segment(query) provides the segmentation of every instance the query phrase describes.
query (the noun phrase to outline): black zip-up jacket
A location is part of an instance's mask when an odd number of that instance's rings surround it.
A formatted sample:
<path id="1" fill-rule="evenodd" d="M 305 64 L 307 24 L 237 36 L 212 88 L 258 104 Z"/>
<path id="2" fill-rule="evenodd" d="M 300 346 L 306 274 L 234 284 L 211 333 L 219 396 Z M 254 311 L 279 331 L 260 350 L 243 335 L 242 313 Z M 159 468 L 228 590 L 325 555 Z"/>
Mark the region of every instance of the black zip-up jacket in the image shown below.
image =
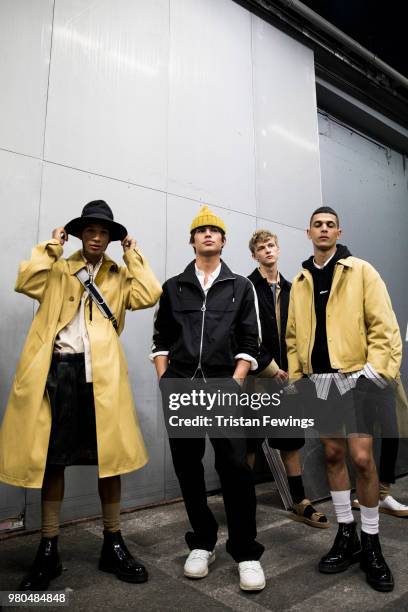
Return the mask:
<path id="1" fill-rule="evenodd" d="M 248 277 L 253 284 L 257 293 L 262 336 L 262 343 L 258 360 L 258 369 L 255 373 L 260 372 L 274 359 L 281 369 L 287 371 L 288 367 L 287 356 L 286 343 L 285 339 L 291 283 L 286 280 L 280 272 L 280 320 L 281 332 L 279 337 L 274 302 L 272 292 L 268 282 L 260 273 L 257 267 Z"/>
<path id="2" fill-rule="evenodd" d="M 192 261 L 180 275 L 171 278 L 164 283 L 163 290 L 155 320 L 152 352 L 169 351 L 171 369 L 182 375 L 192 377 L 200 368 L 203 376 L 231 376 L 235 369 L 235 356 L 241 352 L 257 359 L 259 350 L 259 332 L 254 290 L 249 280 L 232 272 L 222 260 L 220 273 L 208 291 L 206 297 L 195 272 L 195 261 Z"/>

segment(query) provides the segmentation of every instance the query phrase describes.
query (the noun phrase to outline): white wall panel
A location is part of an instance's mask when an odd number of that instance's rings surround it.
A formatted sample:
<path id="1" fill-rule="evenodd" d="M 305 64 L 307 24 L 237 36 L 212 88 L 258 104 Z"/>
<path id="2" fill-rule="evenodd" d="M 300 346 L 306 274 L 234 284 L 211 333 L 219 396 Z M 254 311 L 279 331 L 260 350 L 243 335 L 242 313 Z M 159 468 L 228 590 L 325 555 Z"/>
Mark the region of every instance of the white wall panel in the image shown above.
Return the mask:
<path id="1" fill-rule="evenodd" d="M 23 345 L 25 335 L 32 318 L 33 304 L 30 299 L 14 292 L 14 288 L 19 264 L 23 259 L 28 259 L 36 240 L 41 179 L 41 161 L 16 154 L 0 151 L 0 206 L 2 218 L 2 250 L 6 257 L 7 265 L 3 266 L 1 277 L 1 302 L 0 333 L 2 348 L 0 352 L 0 373 L 1 395 L 0 413 L 4 406 L 19 354 Z"/>
<path id="2" fill-rule="evenodd" d="M 253 47 L 255 124 L 257 167 L 257 184 L 258 216 L 299 227 L 305 226 L 307 215 L 321 204 L 320 170 L 314 66 L 312 51 L 253 15 Z"/>
<path id="3" fill-rule="evenodd" d="M 168 52 L 168 0 L 102 0 L 56 0 L 45 152 L 46 159 L 108 176 L 164 190 L 166 181 L 166 128 Z"/>
<path id="4" fill-rule="evenodd" d="M 41 175 L 41 162 L 21 155 L 0 151 L 0 207 L 2 218 L 2 229 L 1 238 L 5 264 L 2 268 L 0 290 L 1 309 L 0 326 L 1 349 L 0 354 L 0 423 L 14 376 L 15 368 L 33 315 L 33 303 L 28 297 L 13 292 L 20 261 L 29 257 L 32 247 L 36 241 Z M 0 518 L 15 516 L 24 509 L 24 489 L 0 484 Z"/>
<path id="5" fill-rule="evenodd" d="M 171 30 L 170 49 L 170 73 L 168 187 L 169 192 L 244 212 L 255 214 L 255 204 L 252 99 L 251 34 L 251 18 L 249 13 L 230 0 L 171 0 L 170 25 Z"/>
<path id="6" fill-rule="evenodd" d="M 47 239 L 53 228 L 66 223 L 72 218 L 80 216 L 83 205 L 92 199 L 105 199 L 112 208 L 115 219 L 124 225 L 137 242 L 161 282 L 164 278 L 165 250 L 165 195 L 159 192 L 129 185 L 121 182 L 50 164 L 45 164 L 40 222 L 40 239 Z M 151 501 L 163 499 L 164 429 L 158 390 L 154 368 L 148 359 L 151 343 L 154 309 L 127 313 L 125 329 L 121 337 L 128 362 L 130 379 L 132 383 L 137 411 L 150 457 L 150 461 L 143 469 L 124 477 L 123 506 L 141 504 Z M 123 250 L 118 243 L 111 243 L 107 252 L 119 265 L 123 264 Z M 80 241 L 71 236 L 65 249 L 65 257 L 82 246 Z M 79 478 L 80 470 L 76 469 Z M 68 498 L 71 491 L 67 490 Z"/>
<path id="7" fill-rule="evenodd" d="M 0 147 L 33 156 L 42 156 L 51 36 L 53 0 L 1 0 L 0 9 Z"/>
<path id="8" fill-rule="evenodd" d="M 322 181 L 324 202 L 331 206 L 338 212 L 343 233 L 340 241 L 348 246 L 353 255 L 367 259 L 380 273 L 387 286 L 400 326 L 401 332 L 404 338 L 407 324 L 408 296 L 406 286 L 397 270 L 405 270 L 408 257 L 408 243 L 406 236 L 408 221 L 407 192 L 407 174 L 406 163 L 402 155 L 351 130 L 323 116 L 319 118 L 321 158 L 322 162 Z M 402 373 L 406 377 L 408 373 L 407 359 L 402 359 Z"/>
<path id="9" fill-rule="evenodd" d="M 5 312 L 0 327 L 6 348 L 0 357 L 0 392 L 4 398 L 32 315 L 32 302 L 11 293 L 18 261 L 28 255 L 37 238 L 48 239 L 53 228 L 80 214 L 83 205 L 91 199 L 105 199 L 112 207 L 116 218 L 135 236 L 161 281 L 182 271 L 195 254 L 188 243 L 190 222 L 204 202 L 226 221 L 228 235 L 223 257 L 234 272 L 247 275 L 254 267 L 247 244 L 257 224 L 276 230 L 282 243 L 282 273 L 291 278 L 310 249 L 299 228 L 305 226 L 310 210 L 320 204 L 320 181 L 312 52 L 258 19 L 231 0 L 45 0 L 0 0 L 0 146 L 41 158 L 45 141 L 43 182 L 39 161 L 0 152 L 0 203 L 7 212 L 4 241 L 11 266 L 4 272 L 1 290 Z M 129 313 L 123 339 L 138 412 L 150 457 L 147 467 L 124 477 L 123 506 L 129 507 L 172 497 L 179 492 L 168 450 L 154 368 L 147 360 L 151 342 L 153 310 Z M 99 513 L 95 467 L 69 469 L 63 519 Z M 27 528 L 37 527 L 40 519 L 39 491 L 29 491 L 27 498 Z M 209 489 L 218 485 L 210 445 L 205 456 Z M 72 237 L 65 248 L 65 256 L 80 247 L 80 242 Z M 112 244 L 108 254 L 121 263 L 121 247 Z M 0 493 L 0 516 L 9 495 Z M 48 95 L 47 88 L 50 48 L 52 49 Z"/>

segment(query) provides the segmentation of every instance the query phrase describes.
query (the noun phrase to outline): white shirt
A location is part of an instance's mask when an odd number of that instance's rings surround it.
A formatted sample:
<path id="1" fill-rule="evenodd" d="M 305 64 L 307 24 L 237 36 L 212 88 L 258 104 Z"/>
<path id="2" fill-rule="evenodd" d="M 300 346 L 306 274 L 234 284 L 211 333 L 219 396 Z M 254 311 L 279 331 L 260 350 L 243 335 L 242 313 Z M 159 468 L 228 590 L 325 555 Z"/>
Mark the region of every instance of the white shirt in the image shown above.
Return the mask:
<path id="1" fill-rule="evenodd" d="M 317 264 L 313 258 L 313 265 L 318 269 L 322 269 L 327 266 L 330 261 L 331 261 L 334 256 L 336 252 L 336 250 L 329 259 L 325 261 L 322 265 Z"/>
<path id="2" fill-rule="evenodd" d="M 204 284 L 205 278 L 205 273 L 197 267 L 195 263 L 195 271 L 196 275 L 205 294 L 207 294 L 210 288 L 219 275 L 221 270 L 221 262 L 214 271 L 208 275 L 207 282 L 208 283 Z"/>
<path id="3" fill-rule="evenodd" d="M 86 383 L 92 382 L 92 370 L 90 344 L 85 319 L 85 303 L 88 298 L 88 294 L 85 290 L 82 296 L 76 313 L 69 323 L 60 331 L 55 340 L 54 345 L 54 352 L 59 353 L 68 353 L 73 354 L 84 353 Z M 94 266 L 84 258 L 89 276 L 94 280 L 103 262 L 103 256 L 95 266 Z"/>

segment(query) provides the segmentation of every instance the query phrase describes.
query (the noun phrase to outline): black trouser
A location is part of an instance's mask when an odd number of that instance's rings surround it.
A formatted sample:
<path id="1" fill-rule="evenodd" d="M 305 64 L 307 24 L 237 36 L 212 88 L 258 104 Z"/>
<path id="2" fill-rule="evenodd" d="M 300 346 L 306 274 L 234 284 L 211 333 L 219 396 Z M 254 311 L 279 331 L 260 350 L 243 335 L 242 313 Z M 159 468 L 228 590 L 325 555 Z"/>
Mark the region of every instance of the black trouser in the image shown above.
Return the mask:
<path id="1" fill-rule="evenodd" d="M 227 521 L 228 531 L 227 551 L 237 563 L 249 560 L 259 560 L 265 548 L 255 540 L 257 534 L 256 525 L 256 497 L 252 470 L 246 462 L 246 439 L 209 438 L 215 452 L 215 467 L 220 479 Z M 193 531 L 186 534 L 186 541 L 191 551 L 196 548 L 208 550 L 213 550 L 217 540 L 218 523 L 208 506 L 202 460 L 205 452 L 206 438 L 201 438 L 169 438 L 174 468 L 180 484 L 186 509 Z M 166 378 L 180 378 L 177 374 L 169 370 L 166 373 Z"/>

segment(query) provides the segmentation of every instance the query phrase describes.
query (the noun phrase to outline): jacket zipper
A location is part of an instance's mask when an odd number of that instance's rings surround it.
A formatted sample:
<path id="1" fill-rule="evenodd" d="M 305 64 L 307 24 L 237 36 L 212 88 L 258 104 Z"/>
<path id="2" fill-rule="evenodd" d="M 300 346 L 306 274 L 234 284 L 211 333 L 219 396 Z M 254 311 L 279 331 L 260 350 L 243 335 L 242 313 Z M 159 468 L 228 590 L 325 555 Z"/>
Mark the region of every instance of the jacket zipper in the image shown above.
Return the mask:
<path id="1" fill-rule="evenodd" d="M 206 382 L 205 374 L 204 374 L 201 363 L 202 359 L 203 339 L 205 318 L 206 308 L 206 303 L 208 295 L 214 285 L 221 282 L 228 280 L 235 280 L 235 278 L 225 278 L 223 279 L 214 281 L 214 282 L 205 294 L 204 300 L 201 309 L 202 313 L 201 336 L 200 340 L 199 361 L 197 367 L 191 379 L 192 381 L 196 375 L 199 370 L 201 371 L 204 382 Z"/>
<path id="2" fill-rule="evenodd" d="M 202 374 L 204 382 L 206 382 L 205 376 L 203 371 L 202 368 L 201 361 L 202 357 L 203 339 L 205 316 L 206 308 L 207 294 L 205 294 L 204 300 L 201 308 L 202 314 L 201 333 L 200 342 L 199 357 L 199 361 L 196 369 L 192 377 L 192 379 L 194 379 L 196 374 L 200 370 Z"/>

